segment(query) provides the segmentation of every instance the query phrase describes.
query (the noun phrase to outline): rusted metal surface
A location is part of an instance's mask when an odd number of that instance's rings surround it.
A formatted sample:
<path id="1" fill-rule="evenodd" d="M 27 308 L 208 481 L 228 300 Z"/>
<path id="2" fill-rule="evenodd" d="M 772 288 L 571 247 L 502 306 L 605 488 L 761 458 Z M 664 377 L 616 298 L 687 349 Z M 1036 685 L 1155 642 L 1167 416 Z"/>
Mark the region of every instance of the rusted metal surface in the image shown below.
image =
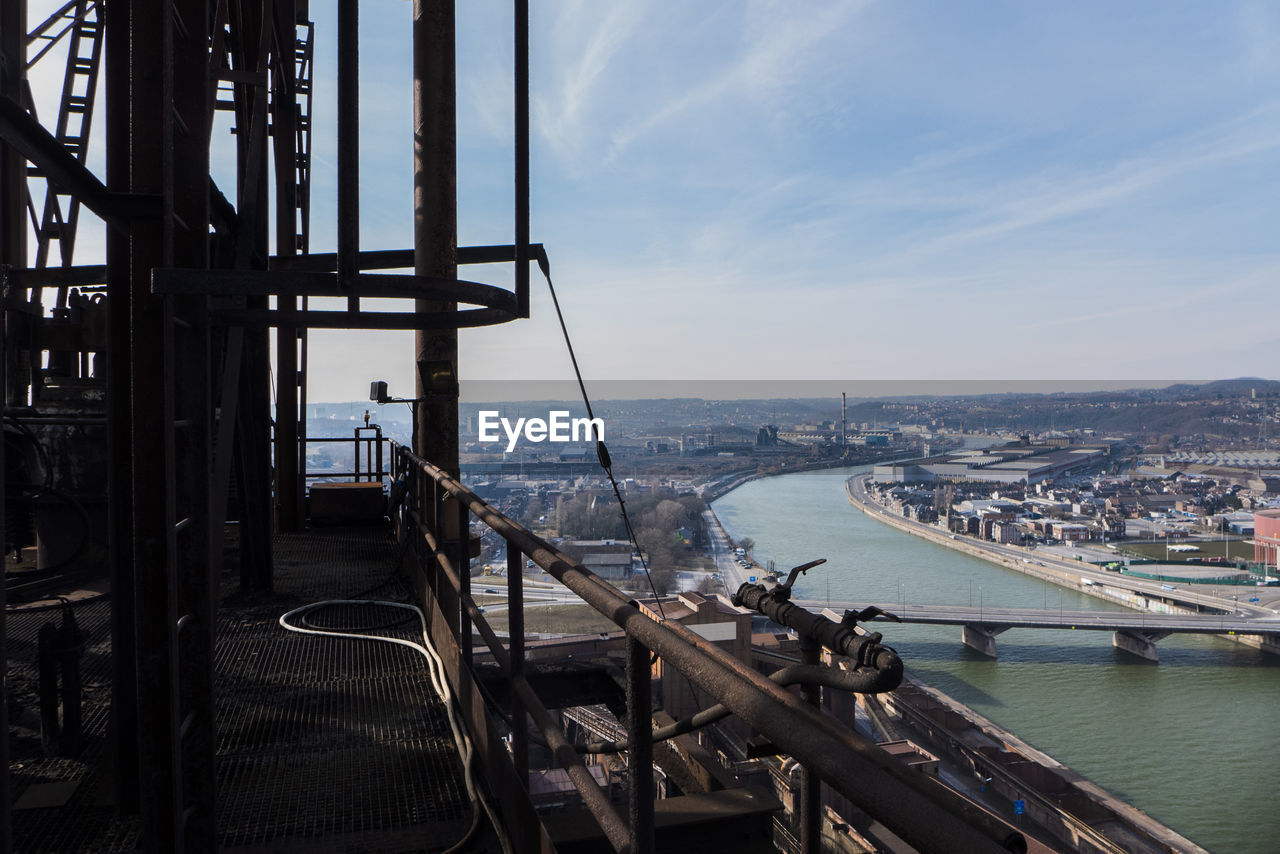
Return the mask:
<path id="1" fill-rule="evenodd" d="M 337 215 L 337 270 L 340 287 L 353 281 L 358 271 L 360 214 L 359 151 L 359 20 L 357 0 L 338 0 L 337 152 L 338 162 Z M 359 312 L 360 302 L 358 295 L 350 295 L 346 306 L 349 312 Z"/>
<path id="2" fill-rule="evenodd" d="M 507 671 L 512 680 L 525 679 L 523 559 L 518 547 L 506 540 L 508 608 L 509 661 Z M 527 790 L 529 769 L 528 740 L 526 713 L 517 693 L 511 692 L 508 710 L 512 723 L 512 752 L 516 775 Z"/>
<path id="3" fill-rule="evenodd" d="M 627 724 L 629 743 L 628 770 L 629 774 L 628 801 L 630 824 L 630 845 L 632 854 L 653 854 L 654 844 L 653 730 L 652 723 L 651 665 L 649 650 L 635 638 L 629 636 L 626 641 L 627 663 Z"/>
<path id="4" fill-rule="evenodd" d="M 838 655 L 846 656 L 858 666 L 871 668 L 882 675 L 883 690 L 891 690 L 901 683 L 903 668 L 901 660 L 893 649 L 880 643 L 882 636 L 878 633 L 861 635 L 854 631 L 857 614 L 848 611 L 839 624 L 820 614 L 815 614 L 789 601 L 789 585 L 768 586 L 744 582 L 733 598 L 735 604 L 755 610 L 779 624 L 795 629 L 803 640 L 825 647 Z"/>
<path id="5" fill-rule="evenodd" d="M 801 783 L 800 824 L 800 842 L 802 854 L 820 854 L 822 847 L 821 820 L 821 781 L 814 770 L 807 765 L 802 767 Z M 800 648 L 802 666 L 815 666 L 819 663 L 820 646 L 814 639 L 802 638 Z M 821 686 L 807 682 L 802 689 L 802 695 L 806 703 L 817 709 L 821 704 Z"/>
<path id="6" fill-rule="evenodd" d="M 286 531 L 297 531 L 303 524 L 302 480 L 299 475 L 305 460 L 299 443 L 298 358 L 298 329 L 282 325 L 276 332 L 276 405 L 274 455 L 278 529 Z M 295 63 L 291 52 L 276 57 L 271 78 L 272 143 L 275 183 L 275 246 L 280 265 L 286 269 L 299 250 L 296 225 L 298 204 L 297 164 L 298 120 L 297 87 Z M 296 6 L 294 0 L 274 0 L 273 27 L 281 43 L 289 44 L 288 36 L 295 34 Z M 286 304 L 297 306 L 295 298 Z"/>
<path id="7" fill-rule="evenodd" d="M 515 27 L 514 68 L 515 92 L 514 102 L 515 154 L 515 286 L 518 303 L 519 317 L 528 317 L 530 310 L 529 292 L 530 282 L 529 260 L 530 216 L 529 81 L 528 0 L 514 0 Z"/>
<path id="8" fill-rule="evenodd" d="M 923 850 L 972 851 L 1024 850 L 1025 841 L 950 790 L 899 765 L 872 744 L 844 726 L 825 718 L 798 698 L 678 623 L 659 623 L 645 615 L 620 592 L 492 508 L 440 469 L 400 448 L 404 470 L 418 469 L 450 496 L 467 504 L 473 514 L 527 554 L 542 568 L 685 675 L 701 690 L 706 691 L 813 771 L 828 784 L 871 813 L 902 838 Z"/>
<path id="9" fill-rule="evenodd" d="M 414 247 L 413 266 L 415 275 L 454 279 L 457 275 L 457 168 L 455 0 L 413 0 L 413 11 Z M 417 367 L 415 393 L 415 452 L 434 461 L 456 476 L 459 472 L 458 403 L 456 388 L 444 393 L 430 387 L 423 372 L 427 365 L 449 366 L 456 382 L 458 375 L 457 326 L 433 328 L 415 326 L 414 361 Z M 456 299 L 433 297 L 415 301 L 417 315 L 458 315 Z"/>

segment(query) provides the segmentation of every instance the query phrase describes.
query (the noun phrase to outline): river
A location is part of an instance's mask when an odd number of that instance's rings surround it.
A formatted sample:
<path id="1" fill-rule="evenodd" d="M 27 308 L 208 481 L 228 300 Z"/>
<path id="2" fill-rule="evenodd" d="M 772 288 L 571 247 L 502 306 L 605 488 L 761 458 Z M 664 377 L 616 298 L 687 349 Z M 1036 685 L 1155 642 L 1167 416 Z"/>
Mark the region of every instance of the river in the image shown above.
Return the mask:
<path id="1" fill-rule="evenodd" d="M 1150 664 L 1113 649 L 1107 632 L 1013 629 L 998 636 L 999 661 L 988 660 L 960 644 L 960 628 L 879 624 L 887 642 L 899 650 L 910 671 L 1209 850 L 1223 854 L 1272 854 L 1280 849 L 1280 807 L 1276 777 L 1280 769 L 1280 658 L 1212 637 L 1173 635 L 1158 642 L 1160 664 Z M 796 583 L 797 597 L 833 601 L 960 604 L 1102 610 L 1121 607 L 1048 584 L 924 540 L 872 520 L 848 503 L 843 484 L 862 467 L 776 476 L 749 482 L 714 502 L 715 513 L 733 538 L 752 537 L 757 561 L 783 569 L 821 557 L 829 560 Z"/>

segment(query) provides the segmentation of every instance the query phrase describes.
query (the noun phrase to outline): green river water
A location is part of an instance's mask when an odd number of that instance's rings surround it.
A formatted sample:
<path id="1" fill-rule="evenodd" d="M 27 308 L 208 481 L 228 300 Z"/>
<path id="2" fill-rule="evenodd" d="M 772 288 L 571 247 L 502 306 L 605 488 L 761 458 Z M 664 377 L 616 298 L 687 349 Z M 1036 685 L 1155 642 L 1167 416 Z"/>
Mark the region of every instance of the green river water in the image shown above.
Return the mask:
<path id="1" fill-rule="evenodd" d="M 898 648 L 910 671 L 1201 845 L 1220 854 L 1273 854 L 1280 851 L 1280 658 L 1218 638 L 1174 635 L 1159 642 L 1160 664 L 1147 663 L 1113 649 L 1107 632 L 1013 629 L 998 636 L 999 661 L 988 660 L 960 645 L 960 627 L 879 625 L 888 643 Z M 1101 610 L 1121 607 L 1068 591 L 910 535 L 873 520 L 849 504 L 843 488 L 848 477 L 867 468 L 784 475 L 749 482 L 714 502 L 713 509 L 731 536 L 754 538 L 756 560 L 786 568 L 824 556 L 829 561 L 796 583 L 797 597 L 838 602 L 882 602 L 1016 606 Z"/>

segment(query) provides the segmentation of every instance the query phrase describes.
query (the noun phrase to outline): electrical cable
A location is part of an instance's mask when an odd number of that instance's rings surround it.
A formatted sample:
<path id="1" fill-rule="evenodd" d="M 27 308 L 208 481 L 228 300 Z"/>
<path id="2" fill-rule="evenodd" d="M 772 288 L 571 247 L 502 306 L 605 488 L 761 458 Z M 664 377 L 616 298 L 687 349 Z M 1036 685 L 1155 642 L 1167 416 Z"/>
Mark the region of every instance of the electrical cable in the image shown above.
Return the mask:
<path id="1" fill-rule="evenodd" d="M 289 611 L 279 617 L 278 622 L 286 630 L 303 634 L 392 643 L 416 650 L 427 659 L 428 671 L 434 690 L 444 705 L 463 768 L 464 783 L 473 805 L 473 821 L 462 838 L 444 854 L 460 854 L 470 842 L 478 826 L 479 810 L 474 810 L 477 803 L 488 817 L 503 849 L 508 854 L 512 851 L 511 845 L 492 807 L 476 786 L 472 776 L 473 746 L 457 718 L 458 714 L 453 702 L 453 695 L 448 684 L 444 663 L 430 641 L 424 614 L 416 605 L 387 600 L 344 599 L 314 602 Z M 417 614 L 422 636 L 422 643 L 398 638 L 339 631 L 327 631 L 291 625 L 289 619 L 317 608 L 332 605 L 381 606 L 409 610 Z"/>
<path id="2" fill-rule="evenodd" d="M 662 621 L 666 620 L 661 598 L 657 592 L 644 554 L 639 545 L 632 525 L 616 478 L 613 474 L 611 460 L 602 436 L 596 442 L 597 457 L 609 480 L 618 503 L 623 522 L 629 539 L 640 559 Z M 553 283 L 550 273 L 550 263 L 544 251 L 538 255 L 537 261 L 547 283 L 548 287 L 589 419 L 594 420 L 594 414 Z"/>
<path id="3" fill-rule="evenodd" d="M 601 435 L 596 444 L 597 458 L 609 479 L 614 495 L 618 502 L 625 529 L 636 553 L 640 556 L 643 570 L 656 604 L 660 622 L 666 622 L 665 609 L 656 588 L 646 557 L 640 547 L 616 478 L 613 473 L 609 453 Z M 538 252 L 537 261 L 548 287 L 589 419 L 595 420 L 591 404 L 561 309 L 550 272 L 550 263 L 545 251 Z M 682 674 L 690 689 L 690 695 L 701 712 L 702 707 L 695 686 L 687 674 Z M 657 656 L 655 651 L 651 656 L 651 662 L 656 662 Z"/>

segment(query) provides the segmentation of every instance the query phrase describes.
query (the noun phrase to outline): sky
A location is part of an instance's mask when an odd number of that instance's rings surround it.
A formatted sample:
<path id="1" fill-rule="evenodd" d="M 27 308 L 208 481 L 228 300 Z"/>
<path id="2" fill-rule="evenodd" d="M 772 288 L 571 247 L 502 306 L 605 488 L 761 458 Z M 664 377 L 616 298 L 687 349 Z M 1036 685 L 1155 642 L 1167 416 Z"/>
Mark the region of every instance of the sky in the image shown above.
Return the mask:
<path id="1" fill-rule="evenodd" d="M 1280 323 L 1280 6 L 1265 2 L 836 2 L 672 2 L 565 0 L 531 4 L 532 236 L 547 247 L 558 295 L 587 381 L 1010 380 L 1191 380 L 1277 373 Z M 508 2 L 458 3 L 459 244 L 509 243 L 513 240 L 511 19 Z M 367 0 L 361 7 L 362 249 L 412 246 L 409 1 Z M 460 334 L 460 377 L 471 380 L 566 380 L 572 371 L 544 283 L 535 274 L 531 319 Z M 371 379 L 386 379 L 393 395 L 411 392 L 412 344 L 407 333 L 313 332 L 310 399 L 363 399 Z M 333 250 L 336 188 L 334 0 L 312 0 L 318 43 L 313 185 L 313 251 Z M 467 278 L 511 287 L 509 266 L 464 269 Z M 225 144 L 214 161 L 228 167 Z"/>

